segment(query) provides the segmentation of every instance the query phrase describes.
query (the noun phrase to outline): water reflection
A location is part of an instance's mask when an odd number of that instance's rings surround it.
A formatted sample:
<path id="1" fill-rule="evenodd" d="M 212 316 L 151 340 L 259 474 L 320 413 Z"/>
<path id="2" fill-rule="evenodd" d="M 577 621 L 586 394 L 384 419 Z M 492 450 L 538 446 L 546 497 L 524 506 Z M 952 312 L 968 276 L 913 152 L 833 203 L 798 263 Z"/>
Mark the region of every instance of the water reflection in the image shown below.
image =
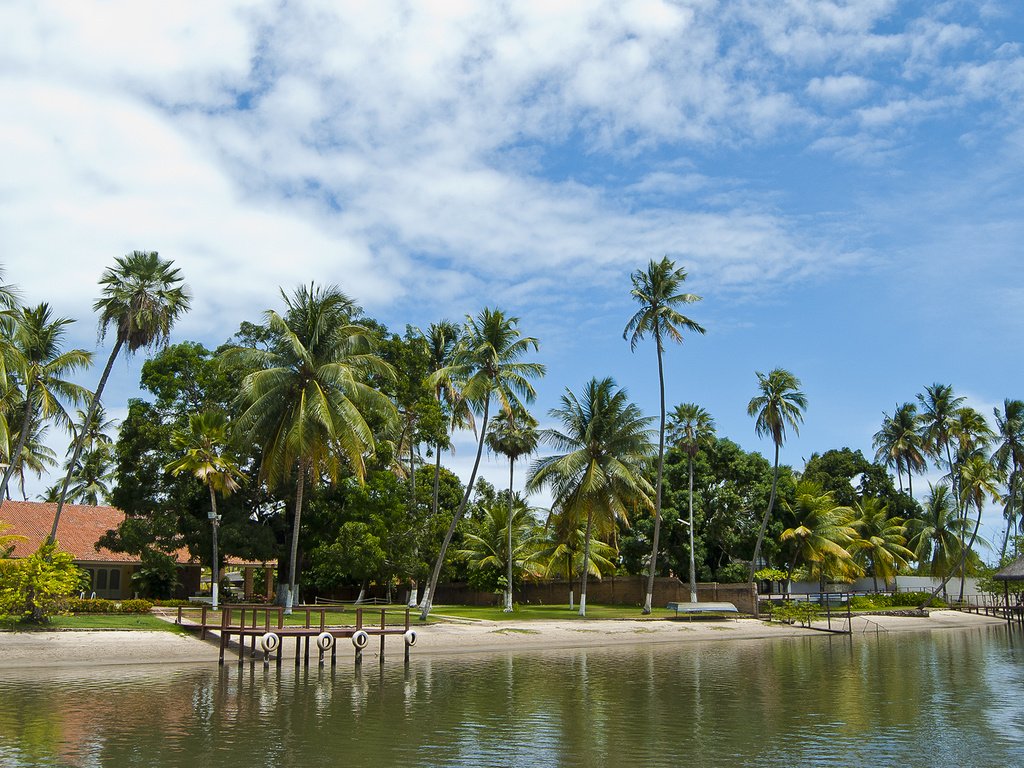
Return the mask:
<path id="1" fill-rule="evenodd" d="M 411 664 L 299 668 L 253 665 L 110 668 L 91 670 L 23 670 L 6 673 L 0 685 L 0 764 L 7 766 L 254 766 L 359 764 L 472 766 L 737 765 L 859 765 L 1003 766 L 1024 763 L 1024 705 L 1018 695 L 1024 680 L 1024 641 L 1002 627 L 915 635 L 820 637 L 770 642 L 735 641 L 709 645 L 650 646 L 450 659 L 414 656 Z"/>

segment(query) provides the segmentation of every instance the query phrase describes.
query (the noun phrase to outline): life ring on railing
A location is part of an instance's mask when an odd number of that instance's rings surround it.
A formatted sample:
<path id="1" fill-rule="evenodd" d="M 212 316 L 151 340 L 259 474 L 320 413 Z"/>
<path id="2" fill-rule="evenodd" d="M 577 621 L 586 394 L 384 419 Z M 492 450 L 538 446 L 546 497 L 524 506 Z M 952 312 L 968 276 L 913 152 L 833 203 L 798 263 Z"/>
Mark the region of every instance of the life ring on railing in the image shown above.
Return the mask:
<path id="1" fill-rule="evenodd" d="M 260 637 L 260 646 L 263 651 L 267 653 L 273 653 L 280 647 L 280 638 L 275 632 L 267 632 Z"/>
<path id="2" fill-rule="evenodd" d="M 369 636 L 364 630 L 358 630 L 353 634 L 351 639 L 354 647 L 360 650 L 366 647 L 369 641 Z"/>
<path id="3" fill-rule="evenodd" d="M 403 635 L 406 646 L 411 647 L 415 645 L 417 641 L 417 635 L 415 631 L 409 628 Z"/>
<path id="4" fill-rule="evenodd" d="M 322 651 L 327 651 L 331 649 L 335 642 L 335 638 L 330 632 L 324 631 L 319 634 L 316 639 L 317 648 Z"/>

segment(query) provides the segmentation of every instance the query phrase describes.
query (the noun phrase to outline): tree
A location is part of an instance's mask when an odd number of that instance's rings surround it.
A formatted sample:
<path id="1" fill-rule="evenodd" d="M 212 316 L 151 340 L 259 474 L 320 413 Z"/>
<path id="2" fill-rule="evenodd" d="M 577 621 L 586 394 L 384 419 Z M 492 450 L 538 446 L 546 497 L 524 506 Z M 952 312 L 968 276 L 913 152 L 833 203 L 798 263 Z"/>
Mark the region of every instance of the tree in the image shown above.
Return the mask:
<path id="1" fill-rule="evenodd" d="M 693 513 L 694 459 L 700 448 L 709 446 L 714 440 L 715 421 L 704 408 L 691 402 L 677 405 L 672 414 L 669 432 L 673 443 L 688 456 L 688 512 L 690 602 L 697 602 L 696 569 L 694 549 L 694 517 Z"/>
<path id="2" fill-rule="evenodd" d="M 238 489 L 242 474 L 236 462 L 226 454 L 225 449 L 228 437 L 228 422 L 223 413 L 208 411 L 190 416 L 188 430 L 176 430 L 172 438 L 173 446 L 182 453 L 180 457 L 165 466 L 165 470 L 173 475 L 190 474 L 208 487 L 210 498 L 210 508 L 209 517 L 212 533 L 211 587 L 212 605 L 215 610 L 218 606 L 219 574 L 218 531 L 220 519 L 217 509 L 217 493 L 227 496 Z"/>
<path id="3" fill-rule="evenodd" d="M 114 479 L 113 468 L 114 464 L 113 443 L 106 431 L 114 428 L 115 424 L 114 420 L 107 420 L 104 407 L 100 404 L 93 414 L 91 421 L 87 422 L 89 414 L 81 410 L 77 410 L 77 419 L 73 428 L 73 435 L 83 434 L 83 449 L 72 475 L 72 484 L 68 490 L 67 501 L 95 506 L 109 498 L 111 493 L 110 486 Z M 70 455 L 74 448 L 74 439 L 68 450 L 66 471 L 70 462 Z M 54 497 L 59 496 L 60 486 L 56 485 L 54 491 Z"/>
<path id="4" fill-rule="evenodd" d="M 464 536 L 462 547 L 456 552 L 457 556 L 466 560 L 472 573 L 469 583 L 477 588 L 492 590 L 500 586 L 505 595 L 510 594 L 517 574 L 528 572 L 533 563 L 537 524 L 524 500 L 517 494 L 511 493 L 509 503 L 504 503 L 503 494 L 483 504 L 478 519 L 474 519 Z M 533 572 L 540 571 L 539 566 Z"/>
<path id="5" fill-rule="evenodd" d="M 502 311 L 485 308 L 476 318 L 467 316 L 462 336 L 453 354 L 452 364 L 435 372 L 428 381 L 434 386 L 451 381 L 461 392 L 466 401 L 481 414 L 479 439 L 473 467 L 463 497 L 444 538 L 422 601 L 421 620 L 426 620 L 432 606 L 433 597 L 449 545 L 473 491 L 486 437 L 491 401 L 496 400 L 502 411 L 525 410 L 524 402 L 533 402 L 535 392 L 529 380 L 544 375 L 545 369 L 542 364 L 520 360 L 532 349 L 537 352 L 539 344 L 535 338 L 521 336 L 518 326 L 518 318 L 506 316 Z"/>
<path id="6" fill-rule="evenodd" d="M 509 459 L 508 519 L 513 519 L 513 505 L 515 498 L 513 491 L 515 462 L 522 457 L 532 454 L 537 448 L 539 437 L 537 430 L 537 422 L 527 411 L 510 413 L 502 411 L 493 420 L 486 439 L 488 447 L 493 451 Z M 504 612 L 513 611 L 512 602 L 513 526 L 508 525 L 507 567 Z"/>
<path id="7" fill-rule="evenodd" d="M 16 561 L 16 566 L 6 571 L 5 577 L 0 585 L 0 614 L 9 614 L 31 619 L 38 622 L 45 621 L 57 608 L 57 602 L 88 587 L 88 577 L 85 572 L 74 564 L 72 555 L 57 550 L 55 542 L 45 541 L 37 551 L 24 560 Z"/>
<path id="8" fill-rule="evenodd" d="M 588 574 L 599 578 L 603 573 L 614 573 L 616 569 L 615 557 L 617 553 L 613 547 L 603 541 L 601 537 L 613 535 L 613 525 L 607 525 L 604 530 L 596 528 L 591 531 L 591 537 L 587 539 L 587 520 L 570 510 L 561 510 L 554 506 L 550 512 L 544 527 L 543 540 L 538 546 L 536 557 L 543 566 L 543 575 L 547 577 L 564 576 L 569 586 L 569 610 L 574 610 L 574 577 L 585 569 Z M 587 561 L 583 561 L 586 552 Z"/>
<path id="9" fill-rule="evenodd" d="M 373 452 L 375 443 L 367 418 L 373 415 L 392 423 L 397 417 L 393 404 L 367 381 L 372 377 L 391 380 L 395 371 L 375 354 L 366 329 L 349 321 L 355 304 L 336 287 L 318 288 L 313 284 L 296 289 L 291 296 L 281 292 L 286 308 L 284 316 L 270 309 L 265 312 L 265 331 L 272 340 L 269 349 L 253 348 L 227 350 L 227 360 L 239 359 L 256 368 L 243 379 L 238 401 L 243 410 L 237 421 L 240 433 L 263 447 L 259 478 L 275 488 L 295 479 L 295 496 L 285 610 L 290 613 L 296 589 L 296 572 L 304 493 L 307 481 L 314 484 L 322 478 L 336 483 L 344 463 L 360 482 L 365 476 L 365 456 Z"/>
<path id="10" fill-rule="evenodd" d="M 9 353 L 9 358 L 23 384 L 23 402 L 17 442 L 9 456 L 0 486 L 0 499 L 6 498 L 9 482 L 21 460 L 22 451 L 33 432 L 33 418 L 41 424 L 52 417 L 67 427 L 72 422 L 63 403 L 75 404 L 85 401 L 90 393 L 84 388 L 67 379 L 77 371 L 88 366 L 91 360 L 91 353 L 80 349 L 63 351 L 64 329 L 74 321 L 66 318 L 54 318 L 49 304 L 42 303 L 35 307 L 18 309 L 14 318 L 14 338 Z"/>
<path id="11" fill-rule="evenodd" d="M 955 395 L 951 386 L 937 383 L 925 388 L 925 392 L 916 395 L 921 407 L 919 422 L 922 446 L 940 464 L 944 462 L 947 470 L 953 496 L 954 505 L 959 511 L 960 505 L 957 481 L 951 449 L 951 430 L 956 411 L 963 405 L 964 398 Z"/>
<path id="12" fill-rule="evenodd" d="M 633 287 L 631 294 L 641 307 L 628 321 L 622 338 L 629 338 L 631 350 L 635 351 L 639 341 L 649 335 L 655 339 L 657 357 L 660 401 L 659 436 L 656 476 L 653 542 L 643 614 L 650 614 L 658 554 L 661 520 L 666 410 L 663 359 L 664 340 L 668 339 L 681 344 L 683 340 L 682 329 L 704 334 L 705 328 L 682 314 L 678 308 L 701 300 L 700 296 L 680 292 L 687 275 L 685 269 L 679 268 L 667 256 L 658 262 L 651 260 L 645 270 L 637 270 L 631 276 Z"/>
<path id="13" fill-rule="evenodd" d="M 907 402 L 896 406 L 892 417 L 883 414 L 883 427 L 874 435 L 873 445 L 876 449 L 875 460 L 889 466 L 896 468 L 900 492 L 903 492 L 902 477 L 903 469 L 907 474 L 909 496 L 913 497 L 912 477 L 914 473 L 924 471 L 927 466 L 923 451 L 922 438 L 918 431 L 919 423 L 916 406 L 912 403 Z"/>
<path id="14" fill-rule="evenodd" d="M 853 508 L 854 516 L 849 525 L 858 534 L 851 547 L 855 561 L 871 573 L 874 583 L 874 590 L 878 592 L 878 578 L 881 577 L 886 587 L 895 577 L 900 569 L 908 566 L 909 561 L 914 559 L 914 553 L 905 546 L 907 529 L 902 519 L 891 516 L 888 507 L 875 498 L 863 497 Z"/>
<path id="15" fill-rule="evenodd" d="M 825 581 L 830 578 L 851 579 L 862 573 L 848 550 L 857 535 L 851 524 L 852 510 L 848 507 L 836 505 L 831 493 L 824 491 L 813 482 L 801 481 L 797 487 L 796 502 L 787 509 L 798 523 L 782 533 L 780 541 L 791 544 L 793 551 L 787 578 L 791 580 L 794 569 L 799 565 L 807 566 L 809 578 L 817 578 L 821 583 L 821 592 L 825 591 Z"/>
<path id="16" fill-rule="evenodd" d="M 941 591 L 946 595 L 945 588 L 948 578 L 953 574 L 962 550 L 963 530 L 966 526 L 966 521 L 960 517 L 954 506 L 948 485 L 941 484 L 936 486 L 930 486 L 930 492 L 925 501 L 923 518 L 919 521 L 909 521 L 910 531 L 909 544 L 921 569 L 927 572 L 931 577 L 942 579 Z"/>
<path id="17" fill-rule="evenodd" d="M 963 601 L 966 562 L 968 553 L 972 551 L 978 536 L 984 505 L 987 498 L 998 503 L 1000 499 L 997 470 L 984 456 L 976 454 L 966 459 L 960 468 L 960 486 L 965 511 L 969 503 L 973 504 L 977 512 L 970 540 L 965 546 L 961 539 L 961 559 L 960 563 L 961 583 L 959 601 Z"/>
<path id="18" fill-rule="evenodd" d="M 755 418 L 755 430 L 758 437 L 770 436 L 774 445 L 774 458 L 772 487 L 767 508 L 761 524 L 751 560 L 749 582 L 753 583 L 762 544 L 776 498 L 778 483 L 780 446 L 785 442 L 787 425 L 798 435 L 799 426 L 803 421 L 803 413 L 807 406 L 806 396 L 799 390 L 800 382 L 789 370 L 778 368 L 766 374 L 757 372 L 760 394 L 750 400 L 747 407 L 748 415 Z"/>
<path id="19" fill-rule="evenodd" d="M 561 429 L 542 430 L 541 440 L 560 453 L 534 461 L 527 485 L 528 492 L 547 486 L 551 488 L 555 505 L 568 514 L 586 518 L 583 564 L 590 563 L 590 544 L 595 518 L 610 525 L 615 519 L 628 519 L 629 509 L 636 507 L 652 507 L 652 489 L 645 477 L 651 454 L 650 418 L 644 416 L 623 389 L 618 389 L 611 378 L 589 381 L 579 398 L 568 389 L 561 399 L 561 406 L 550 411 L 550 416 L 561 423 Z M 583 568 L 579 614 L 586 616 L 587 568 Z"/>
<path id="20" fill-rule="evenodd" d="M 1006 484 L 1007 488 L 1005 514 L 1007 523 L 1000 554 L 1000 560 L 1004 559 L 1011 530 L 1015 528 L 1015 522 L 1020 506 L 1019 493 L 1021 481 L 1021 471 L 1024 466 L 1024 401 L 1005 399 L 1002 412 L 998 408 L 994 409 L 999 442 L 992 456 L 992 461 L 1000 472 L 1007 478 Z"/>
<path id="21" fill-rule="evenodd" d="M 92 421 L 114 362 L 123 346 L 131 355 L 140 349 L 166 346 L 174 322 L 189 309 L 190 296 L 178 269 L 168 260 L 161 260 L 156 252 L 135 251 L 115 261 L 115 267 L 106 269 L 100 279 L 101 297 L 94 303 L 94 311 L 100 312 L 99 329 L 101 341 L 112 328 L 115 334 L 115 342 L 89 406 L 87 423 Z M 49 539 L 56 540 L 61 512 L 78 458 L 84 446 L 83 438 L 79 435 L 59 497 Z"/>

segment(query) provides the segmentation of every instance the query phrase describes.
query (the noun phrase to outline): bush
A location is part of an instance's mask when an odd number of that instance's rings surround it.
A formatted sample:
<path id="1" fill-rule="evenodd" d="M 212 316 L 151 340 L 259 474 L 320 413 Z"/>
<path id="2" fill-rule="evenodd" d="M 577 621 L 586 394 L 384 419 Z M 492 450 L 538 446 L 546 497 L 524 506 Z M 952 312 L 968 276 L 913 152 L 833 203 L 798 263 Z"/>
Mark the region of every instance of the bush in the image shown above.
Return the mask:
<path id="1" fill-rule="evenodd" d="M 70 554 L 57 550 L 55 543 L 44 544 L 37 551 L 27 558 L 15 561 L 5 561 L 0 572 L 0 613 L 29 618 L 35 621 L 44 621 L 57 610 L 61 600 L 88 587 L 88 575 L 74 564 Z"/>
<path id="2" fill-rule="evenodd" d="M 850 600 L 851 610 L 877 610 L 896 607 L 917 606 L 927 601 L 931 594 L 928 590 L 917 592 L 906 592 L 890 594 L 875 594 L 864 596 L 853 596 Z M 931 603 L 931 607 L 942 608 L 946 607 L 946 603 L 937 597 Z"/>
<path id="3" fill-rule="evenodd" d="M 152 601 L 153 606 L 169 608 L 186 607 L 192 606 L 192 603 L 186 599 L 157 599 Z"/>
<path id="4" fill-rule="evenodd" d="M 141 614 L 148 613 L 153 606 L 150 601 L 138 599 L 133 599 L 118 601 L 103 599 L 90 599 L 70 598 L 61 602 L 60 607 L 64 612 L 79 614 Z"/>

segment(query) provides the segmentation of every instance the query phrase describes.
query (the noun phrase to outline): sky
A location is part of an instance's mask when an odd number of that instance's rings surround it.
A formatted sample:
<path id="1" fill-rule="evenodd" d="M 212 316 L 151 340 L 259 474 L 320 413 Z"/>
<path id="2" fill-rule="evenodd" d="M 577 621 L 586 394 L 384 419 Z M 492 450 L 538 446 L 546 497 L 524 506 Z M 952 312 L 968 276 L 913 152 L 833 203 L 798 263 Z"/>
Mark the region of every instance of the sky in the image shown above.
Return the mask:
<path id="1" fill-rule="evenodd" d="M 667 404 L 695 401 L 712 413 L 721 435 L 770 456 L 746 412 L 759 372 L 784 366 L 799 378 L 809 403 L 803 428 L 786 440 L 781 459 L 799 470 L 810 454 L 848 445 L 869 454 L 883 415 L 935 382 L 947 383 L 987 416 L 1006 398 L 1024 398 L 1018 342 L 1024 327 L 1024 205 L 1024 16 L 1014 0 L 930 2 L 800 0 L 517 2 L 14 2 L 0 4 L 0 263 L 27 303 L 50 302 L 57 313 L 77 320 L 68 340 L 105 358 L 92 309 L 103 270 L 131 250 L 155 250 L 181 268 L 193 295 L 193 309 L 175 328 L 174 341 L 194 339 L 215 347 L 302 282 L 336 284 L 394 331 L 501 307 L 542 344 L 536 359 L 548 367 L 533 408 L 544 427 L 565 388 L 577 391 L 592 377 L 612 376 L 652 416 L 659 409 L 655 349 L 648 341 L 632 352 L 622 332 L 633 311 L 629 274 L 665 254 L 687 270 L 686 289 L 703 297 L 686 312 L 708 330 L 666 350 Z M 104 400 L 115 417 L 136 394 L 141 358 L 118 362 Z M 466 478 L 473 457 L 469 434 L 449 464 Z M 489 457 L 483 474 L 500 486 L 507 468 Z M 987 511 L 984 532 L 997 539 L 1001 513 Z"/>

